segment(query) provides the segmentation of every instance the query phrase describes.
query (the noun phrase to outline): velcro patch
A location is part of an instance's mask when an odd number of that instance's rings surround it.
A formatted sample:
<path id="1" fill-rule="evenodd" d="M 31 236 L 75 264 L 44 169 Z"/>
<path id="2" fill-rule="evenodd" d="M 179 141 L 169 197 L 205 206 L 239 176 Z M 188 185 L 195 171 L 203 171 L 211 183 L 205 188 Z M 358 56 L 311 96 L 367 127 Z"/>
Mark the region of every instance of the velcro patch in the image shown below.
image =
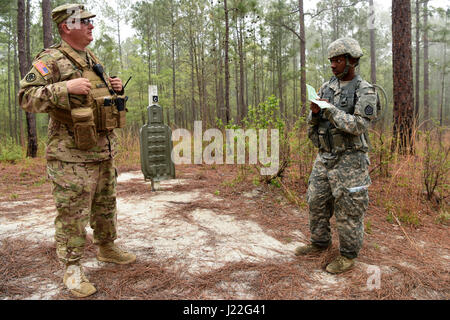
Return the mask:
<path id="1" fill-rule="evenodd" d="M 49 68 L 41 61 L 39 61 L 33 65 L 36 69 L 43 77 L 49 74 L 50 72 Z"/>

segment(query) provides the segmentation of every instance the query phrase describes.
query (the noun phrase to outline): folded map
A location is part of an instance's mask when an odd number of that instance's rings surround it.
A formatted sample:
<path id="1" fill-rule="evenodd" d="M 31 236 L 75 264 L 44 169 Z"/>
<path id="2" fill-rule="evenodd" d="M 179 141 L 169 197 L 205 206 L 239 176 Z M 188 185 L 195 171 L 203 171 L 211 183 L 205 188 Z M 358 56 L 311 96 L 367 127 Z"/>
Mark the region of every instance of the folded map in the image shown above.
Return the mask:
<path id="1" fill-rule="evenodd" d="M 307 84 L 307 88 L 308 100 L 316 104 L 322 109 L 326 109 L 331 107 L 334 106 L 325 101 L 321 101 L 319 100 L 320 98 L 317 94 L 315 89 L 311 86 Z"/>

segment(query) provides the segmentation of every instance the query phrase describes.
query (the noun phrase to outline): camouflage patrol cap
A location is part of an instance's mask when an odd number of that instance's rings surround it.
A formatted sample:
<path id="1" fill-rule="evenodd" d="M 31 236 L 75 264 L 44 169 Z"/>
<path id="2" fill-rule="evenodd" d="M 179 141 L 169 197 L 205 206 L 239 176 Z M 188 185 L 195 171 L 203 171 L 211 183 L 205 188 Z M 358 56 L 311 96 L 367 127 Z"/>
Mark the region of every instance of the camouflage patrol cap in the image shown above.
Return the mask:
<path id="1" fill-rule="evenodd" d="M 52 10 L 52 20 L 57 24 L 58 24 L 64 21 L 70 17 L 77 19 L 83 19 L 95 17 L 96 15 L 91 13 L 84 9 L 84 5 L 78 4 L 67 4 L 59 6 Z"/>
<path id="2" fill-rule="evenodd" d="M 354 58 L 359 58 L 363 56 L 363 53 L 359 44 L 357 40 L 348 37 L 346 38 L 341 38 L 335 41 L 330 44 L 327 50 L 328 54 L 328 59 L 338 56 L 348 54 Z"/>

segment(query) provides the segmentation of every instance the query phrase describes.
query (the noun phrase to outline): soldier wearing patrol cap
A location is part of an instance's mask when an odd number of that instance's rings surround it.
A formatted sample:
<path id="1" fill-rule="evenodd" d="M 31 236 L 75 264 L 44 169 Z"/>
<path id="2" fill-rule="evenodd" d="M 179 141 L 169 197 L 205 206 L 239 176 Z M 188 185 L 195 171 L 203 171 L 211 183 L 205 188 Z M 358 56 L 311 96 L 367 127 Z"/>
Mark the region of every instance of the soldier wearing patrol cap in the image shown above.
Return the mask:
<path id="1" fill-rule="evenodd" d="M 308 136 L 319 150 L 309 180 L 307 195 L 311 237 L 311 244 L 299 247 L 294 251 L 297 256 L 323 251 L 331 245 L 330 218 L 335 214 L 340 246 L 340 255 L 326 267 L 327 271 L 334 274 L 350 270 L 362 246 L 364 229 L 363 219 L 369 203 L 368 188 L 371 182 L 368 172 L 369 160 L 368 153 L 369 149 L 368 132 L 369 125 L 376 116 L 377 95 L 374 87 L 357 75 L 355 70 L 363 53 L 357 41 L 351 38 L 340 38 L 328 46 L 328 56 L 334 76 L 319 89 L 319 98 L 332 104 L 328 108 L 322 109 L 316 104 L 312 103 L 308 119 Z"/>
<path id="2" fill-rule="evenodd" d="M 52 10 L 52 19 L 57 24 L 61 42 L 44 50 L 37 55 L 29 72 L 20 83 L 19 101 L 22 108 L 29 112 L 48 113 L 50 117 L 48 129 L 48 142 L 46 153 L 48 177 L 52 182 L 52 191 L 57 210 L 55 222 L 55 238 L 57 255 L 66 267 L 63 282 L 73 295 L 85 298 L 97 291 L 84 274 L 80 261 L 83 256 L 86 234 L 85 228 L 88 222 L 94 231 L 94 243 L 99 247 L 97 260 L 121 264 L 127 264 L 135 261 L 136 256 L 119 249 L 113 242 L 117 238 L 116 195 L 117 170 L 114 165 L 117 139 L 113 129 L 125 127 L 125 98 L 122 82 L 118 77 L 111 78 L 106 75 L 99 60 L 87 47 L 93 39 L 92 32 L 94 27 L 92 19 L 95 15 L 87 11 L 82 4 L 66 4 Z"/>

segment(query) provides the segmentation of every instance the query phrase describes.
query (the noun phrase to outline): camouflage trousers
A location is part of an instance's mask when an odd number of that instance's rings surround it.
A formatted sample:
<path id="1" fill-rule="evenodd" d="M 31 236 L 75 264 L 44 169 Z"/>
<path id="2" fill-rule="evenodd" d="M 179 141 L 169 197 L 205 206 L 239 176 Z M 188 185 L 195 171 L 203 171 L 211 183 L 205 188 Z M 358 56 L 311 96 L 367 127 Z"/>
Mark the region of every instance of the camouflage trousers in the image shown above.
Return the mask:
<path id="1" fill-rule="evenodd" d="M 340 248 L 341 255 L 351 258 L 356 258 L 363 244 L 364 225 L 363 221 L 365 213 L 368 207 L 369 198 L 367 189 L 371 182 L 368 172 L 369 159 L 367 153 L 361 152 L 352 152 L 343 154 L 335 159 L 331 157 L 327 158 L 327 154 L 319 154 L 315 160 L 309 180 L 307 199 L 309 206 L 309 215 L 311 238 L 312 243 L 322 247 L 328 246 L 331 242 L 330 218 L 335 214 L 337 229 L 339 234 Z"/>
<path id="2" fill-rule="evenodd" d="M 57 211 L 57 215 L 55 219 L 55 236 L 57 255 L 64 264 L 76 262 L 83 257 L 86 235 L 86 227 L 89 222 L 93 232 L 95 244 L 112 241 L 117 238 L 116 231 L 117 220 L 116 215 L 116 187 L 117 173 L 112 160 L 90 163 L 70 163 L 57 160 L 47 161 L 47 170 L 49 178 L 52 182 L 52 191 Z"/>

